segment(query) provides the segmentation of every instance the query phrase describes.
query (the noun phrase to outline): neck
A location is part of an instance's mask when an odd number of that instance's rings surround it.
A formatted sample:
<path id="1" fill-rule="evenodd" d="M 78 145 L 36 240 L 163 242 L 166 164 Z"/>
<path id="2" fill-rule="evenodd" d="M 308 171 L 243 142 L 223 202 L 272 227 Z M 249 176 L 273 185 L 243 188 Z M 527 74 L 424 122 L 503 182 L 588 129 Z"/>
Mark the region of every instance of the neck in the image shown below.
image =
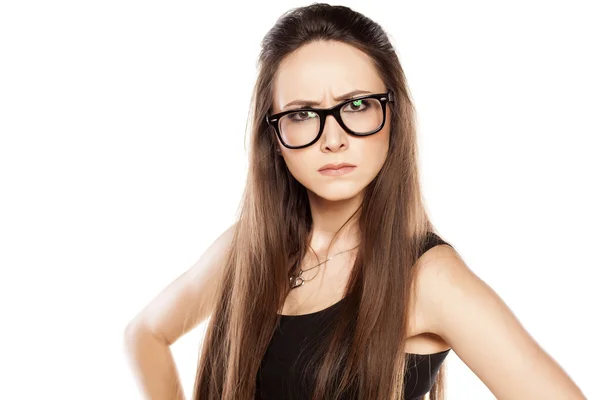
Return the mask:
<path id="1" fill-rule="evenodd" d="M 312 218 L 312 230 L 310 240 L 310 245 L 315 252 L 321 256 L 332 255 L 333 253 L 352 248 L 358 244 L 360 240 L 357 221 L 359 214 L 353 215 L 360 206 L 362 202 L 362 197 L 358 195 L 348 199 L 333 201 L 321 198 L 310 191 L 308 191 L 309 200 Z M 352 217 L 351 221 L 348 220 Z"/>

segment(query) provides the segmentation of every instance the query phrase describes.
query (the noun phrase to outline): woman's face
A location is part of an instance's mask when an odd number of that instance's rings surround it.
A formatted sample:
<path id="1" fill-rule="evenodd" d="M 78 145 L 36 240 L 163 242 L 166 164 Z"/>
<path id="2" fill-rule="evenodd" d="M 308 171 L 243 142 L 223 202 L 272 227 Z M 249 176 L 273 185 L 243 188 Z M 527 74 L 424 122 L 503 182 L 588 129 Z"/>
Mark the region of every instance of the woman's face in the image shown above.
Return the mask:
<path id="1" fill-rule="evenodd" d="M 340 42 L 320 41 L 305 45 L 286 57 L 279 66 L 275 79 L 272 114 L 302 107 L 302 104 L 288 104 L 297 100 L 305 100 L 319 102 L 313 107 L 320 108 L 329 108 L 342 102 L 333 99 L 354 91 L 348 98 L 375 93 L 386 93 L 386 87 L 368 56 L 352 46 Z M 322 198 L 332 201 L 348 199 L 360 194 L 379 172 L 386 158 L 389 145 L 389 106 L 387 110 L 385 126 L 380 131 L 372 135 L 361 137 L 348 134 L 331 115 L 327 117 L 322 135 L 318 141 L 309 147 L 298 149 L 288 149 L 277 140 L 282 155 L 291 174 L 310 191 Z M 320 167 L 329 163 L 348 163 L 357 166 L 348 173 L 341 175 L 327 175 L 319 172 Z M 357 110 L 351 103 L 347 111 Z"/>

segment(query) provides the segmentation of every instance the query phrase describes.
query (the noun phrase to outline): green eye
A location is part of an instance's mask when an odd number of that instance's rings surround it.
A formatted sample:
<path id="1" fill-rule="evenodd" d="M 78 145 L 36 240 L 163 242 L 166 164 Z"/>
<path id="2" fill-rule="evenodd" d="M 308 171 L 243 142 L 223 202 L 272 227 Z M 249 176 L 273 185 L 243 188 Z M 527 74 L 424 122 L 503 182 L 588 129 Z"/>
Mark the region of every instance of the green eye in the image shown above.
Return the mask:
<path id="1" fill-rule="evenodd" d="M 353 101 L 353 105 L 356 106 L 360 106 L 362 104 L 362 100 L 355 100 L 357 101 Z"/>

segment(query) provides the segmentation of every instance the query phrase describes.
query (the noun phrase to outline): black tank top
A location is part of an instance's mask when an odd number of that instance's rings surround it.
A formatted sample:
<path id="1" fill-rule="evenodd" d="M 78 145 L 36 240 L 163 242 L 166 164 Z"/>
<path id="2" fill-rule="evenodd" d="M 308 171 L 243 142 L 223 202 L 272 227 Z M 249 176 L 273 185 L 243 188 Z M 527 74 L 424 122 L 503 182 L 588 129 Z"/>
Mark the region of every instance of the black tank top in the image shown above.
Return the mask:
<path id="1" fill-rule="evenodd" d="M 324 309 L 313 313 L 298 315 L 280 315 L 280 321 L 262 361 L 257 377 L 256 400 L 273 400 L 294 399 L 309 400 L 314 387 L 314 381 L 302 380 L 302 368 L 308 368 L 313 370 L 319 366 L 307 365 L 307 358 L 314 354 L 318 350 L 319 338 L 323 336 L 324 332 L 332 327 L 331 321 L 335 318 L 341 304 L 346 297 L 336 303 Z M 405 400 L 419 400 L 430 391 L 440 368 L 450 349 L 432 354 L 417 354 L 407 353 L 407 370 L 405 375 L 404 394 Z M 434 233 L 430 232 L 421 254 L 438 244 L 450 244 L 444 241 Z"/>

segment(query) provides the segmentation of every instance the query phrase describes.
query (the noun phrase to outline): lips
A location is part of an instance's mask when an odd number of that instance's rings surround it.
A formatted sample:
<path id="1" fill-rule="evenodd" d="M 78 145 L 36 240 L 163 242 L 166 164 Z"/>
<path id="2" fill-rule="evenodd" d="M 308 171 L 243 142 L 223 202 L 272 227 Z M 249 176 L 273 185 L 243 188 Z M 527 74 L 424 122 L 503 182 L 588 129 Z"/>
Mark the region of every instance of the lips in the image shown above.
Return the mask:
<path id="1" fill-rule="evenodd" d="M 338 164 L 327 164 L 322 166 L 318 171 L 320 172 L 326 170 L 338 170 L 345 167 L 355 167 L 355 165 L 347 163 L 340 163 Z"/>

